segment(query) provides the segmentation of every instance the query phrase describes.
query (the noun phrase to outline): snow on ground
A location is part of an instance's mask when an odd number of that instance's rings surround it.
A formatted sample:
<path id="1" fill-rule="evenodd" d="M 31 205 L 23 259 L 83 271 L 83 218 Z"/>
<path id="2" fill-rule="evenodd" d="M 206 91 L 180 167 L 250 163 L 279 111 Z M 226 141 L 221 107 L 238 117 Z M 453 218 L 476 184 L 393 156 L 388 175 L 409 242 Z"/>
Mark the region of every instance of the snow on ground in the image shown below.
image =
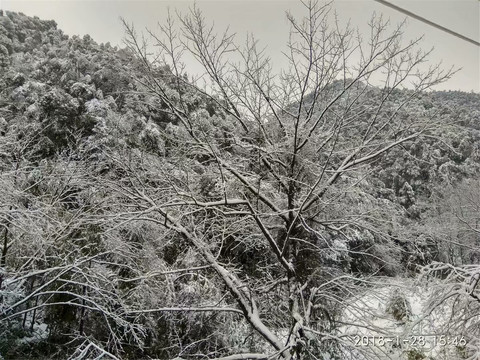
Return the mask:
<path id="1" fill-rule="evenodd" d="M 450 315 L 447 303 L 442 308 L 438 307 L 435 312 L 429 313 L 425 310 L 432 295 L 432 289 L 419 286 L 412 280 L 400 279 L 386 279 L 353 300 L 345 310 L 339 334 L 349 349 L 345 354 L 347 359 L 361 359 L 367 356 L 381 359 L 404 360 L 450 360 L 465 359 L 463 352 L 464 346 L 468 340 L 468 334 L 450 334 L 446 335 L 442 333 Z"/>

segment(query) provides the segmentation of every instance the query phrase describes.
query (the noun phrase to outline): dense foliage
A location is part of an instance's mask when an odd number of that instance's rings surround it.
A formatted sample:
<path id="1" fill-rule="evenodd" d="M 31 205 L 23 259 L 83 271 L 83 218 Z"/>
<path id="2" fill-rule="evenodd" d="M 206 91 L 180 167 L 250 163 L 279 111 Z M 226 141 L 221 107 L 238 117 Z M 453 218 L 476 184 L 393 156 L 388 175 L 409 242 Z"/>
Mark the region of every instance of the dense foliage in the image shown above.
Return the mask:
<path id="1" fill-rule="evenodd" d="M 174 48 L 164 50 L 175 61 L 155 63 L 136 39 L 134 29 L 126 23 L 127 49 L 96 43 L 89 37 L 66 36 L 54 23 L 7 11 L 0 19 L 0 359 L 174 358 L 209 359 L 247 352 L 251 358 L 333 359 L 368 358 L 378 355 L 360 351 L 341 336 L 345 303 L 370 289 L 378 278 L 437 277 L 434 299 L 428 304 L 432 312 L 448 303 L 452 291 L 457 297 L 452 325 L 446 331 L 468 329 L 471 339 L 458 358 L 473 358 L 479 347 L 479 273 L 478 176 L 480 169 L 480 95 L 472 93 L 427 91 L 448 76 L 421 77 L 415 89 L 403 88 L 397 78 L 411 74 L 403 68 L 424 58 L 404 59 L 397 64 L 395 49 L 400 53 L 414 45 L 397 43 L 398 29 L 377 43 L 380 56 L 367 65 L 381 69 L 399 67 L 382 88 L 369 85 L 369 72 L 339 71 L 340 51 L 325 75 L 311 87 L 306 80 L 301 94 L 290 88 L 298 80 L 285 75 L 282 91 L 270 85 L 263 56 L 250 44 L 245 67 L 233 72 L 221 68 L 222 51 L 230 52 L 228 35 L 199 47 L 203 18 L 196 10 L 182 20 L 192 47 L 213 76 L 224 74 L 209 90 L 202 89 L 176 66 Z M 329 37 L 322 27 L 323 44 L 347 43 L 348 31 Z M 408 322 L 407 307 L 389 302 L 390 315 Z M 309 7 L 309 16 L 324 27 L 323 8 Z M 219 45 L 210 60 L 201 53 L 218 40 Z M 297 36 L 305 29 L 291 18 Z M 302 47 L 291 42 L 291 51 Z"/>

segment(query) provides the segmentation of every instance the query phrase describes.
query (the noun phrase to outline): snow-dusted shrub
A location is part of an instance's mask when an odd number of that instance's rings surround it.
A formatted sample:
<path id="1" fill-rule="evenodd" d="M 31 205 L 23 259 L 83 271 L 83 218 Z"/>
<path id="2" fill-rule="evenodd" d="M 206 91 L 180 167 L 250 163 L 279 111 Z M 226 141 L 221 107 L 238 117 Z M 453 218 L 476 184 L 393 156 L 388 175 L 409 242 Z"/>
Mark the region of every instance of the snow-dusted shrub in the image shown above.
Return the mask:
<path id="1" fill-rule="evenodd" d="M 83 98 L 85 100 L 89 100 L 93 98 L 96 92 L 95 86 L 94 84 L 88 85 L 84 83 L 78 82 L 73 84 L 70 88 L 70 93 L 72 96 L 79 97 Z"/>
<path id="2" fill-rule="evenodd" d="M 163 140 L 160 132 L 157 125 L 150 122 L 148 122 L 145 127 L 140 134 L 140 139 L 143 146 L 149 151 L 153 151 L 163 155 L 165 151 L 165 144 Z"/>
<path id="3" fill-rule="evenodd" d="M 10 60 L 8 50 L 5 46 L 0 44 L 0 68 L 5 68 L 10 64 Z"/>
<path id="4" fill-rule="evenodd" d="M 401 293 L 399 289 L 394 289 L 388 301 L 386 309 L 387 314 L 390 314 L 396 320 L 400 322 L 404 322 L 408 321 L 411 316 L 412 312 L 410 304 L 407 298 Z"/>
<path id="5" fill-rule="evenodd" d="M 104 101 L 95 98 L 86 102 L 85 105 L 86 113 L 97 117 L 104 117 L 106 116 L 109 109 L 109 108 L 108 104 Z"/>

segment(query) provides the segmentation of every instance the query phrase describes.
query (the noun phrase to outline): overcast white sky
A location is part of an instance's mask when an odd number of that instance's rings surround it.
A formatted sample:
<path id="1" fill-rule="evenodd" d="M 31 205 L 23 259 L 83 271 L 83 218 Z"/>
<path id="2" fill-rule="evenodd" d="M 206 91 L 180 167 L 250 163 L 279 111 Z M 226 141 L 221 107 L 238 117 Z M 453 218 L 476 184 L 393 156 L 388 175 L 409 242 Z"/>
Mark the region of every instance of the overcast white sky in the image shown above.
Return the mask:
<path id="1" fill-rule="evenodd" d="M 109 42 L 113 45 L 122 45 L 123 30 L 118 17 L 123 17 L 140 28 L 148 27 L 155 30 L 157 22 L 164 18 L 167 7 L 174 8 L 184 11 L 194 3 L 190 1 L 144 1 L 132 0 L 124 1 L 102 0 L 81 1 L 77 0 L 0 0 L 0 8 L 13 11 L 19 11 L 31 16 L 36 15 L 43 19 L 53 19 L 67 35 L 80 35 L 89 34 L 98 42 Z M 221 30 L 230 25 L 231 30 L 239 34 L 250 32 L 269 48 L 269 53 L 274 61 L 278 58 L 287 38 L 288 26 L 285 17 L 285 11 L 290 10 L 295 14 L 301 14 L 302 7 L 299 1 L 257 0 L 244 1 L 234 0 L 196 0 L 208 20 L 214 20 Z M 442 61 L 445 68 L 454 65 L 464 69 L 448 82 L 437 87 L 438 90 L 459 90 L 480 92 L 480 47 L 462 40 L 414 19 L 409 19 L 405 38 L 414 38 L 424 34 L 425 38 L 422 44 L 424 48 L 436 48 L 430 59 L 436 62 Z M 450 29 L 480 42 L 480 0 L 390 0 L 395 4 Z M 352 24 L 359 27 L 361 31 L 367 31 L 366 23 L 373 12 L 382 13 L 394 23 L 402 21 L 406 16 L 372 0 L 334 0 L 333 6 L 342 21 L 350 19 Z"/>

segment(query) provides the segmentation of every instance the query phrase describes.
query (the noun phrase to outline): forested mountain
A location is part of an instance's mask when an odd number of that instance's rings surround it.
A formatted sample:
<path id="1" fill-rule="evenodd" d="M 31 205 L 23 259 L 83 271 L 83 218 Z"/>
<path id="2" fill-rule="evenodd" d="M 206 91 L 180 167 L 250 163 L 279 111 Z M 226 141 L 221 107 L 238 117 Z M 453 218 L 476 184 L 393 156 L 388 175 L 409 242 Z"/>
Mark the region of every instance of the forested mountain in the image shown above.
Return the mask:
<path id="1" fill-rule="evenodd" d="M 480 220 L 480 94 L 431 91 L 434 86 L 453 75 L 434 66 L 422 73 L 416 70 L 429 54 L 418 51 L 419 41 L 401 41 L 402 28 L 387 29 L 378 18 L 372 21 L 372 38 L 357 44 L 363 51 L 357 66 L 348 65 L 357 36 L 349 29 L 328 29 L 327 8 L 311 1 L 305 5 L 307 22 L 288 17 L 293 33 L 288 45 L 290 69 L 274 77 L 269 60 L 250 38 L 244 48 L 237 47 L 231 34 L 215 35 L 197 8 L 175 21 L 170 16 L 153 40 L 161 54 L 154 58 L 133 27 L 125 21 L 125 49 L 97 43 L 90 37 L 67 36 L 52 22 L 12 12 L 0 14 L 0 359 L 478 359 L 480 352 Z M 205 67 L 208 84 L 192 78 L 182 66 L 181 54 L 188 51 Z M 384 73 L 383 86 L 372 86 L 371 74 Z M 422 340 L 417 326 L 429 326 L 430 338 Z M 228 60 L 235 51 L 241 62 Z"/>

